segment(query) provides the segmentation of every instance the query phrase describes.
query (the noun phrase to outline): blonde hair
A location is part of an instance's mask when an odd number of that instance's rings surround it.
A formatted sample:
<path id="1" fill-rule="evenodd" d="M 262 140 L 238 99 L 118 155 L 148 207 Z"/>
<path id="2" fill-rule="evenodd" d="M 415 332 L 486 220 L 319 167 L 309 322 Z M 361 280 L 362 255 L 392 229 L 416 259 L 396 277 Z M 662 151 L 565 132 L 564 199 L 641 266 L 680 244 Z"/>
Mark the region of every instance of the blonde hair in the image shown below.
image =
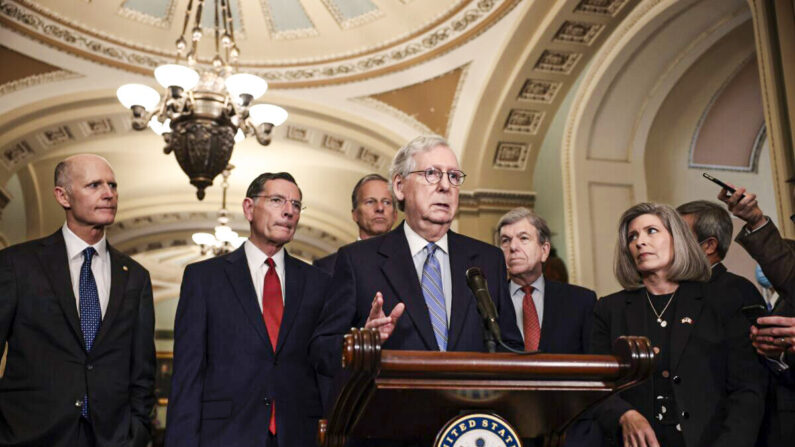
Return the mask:
<path id="1" fill-rule="evenodd" d="M 710 278 L 711 270 L 707 259 L 689 228 L 678 213 L 669 205 L 646 202 L 638 204 L 625 211 L 619 220 L 618 235 L 614 263 L 614 272 L 617 280 L 625 289 L 632 290 L 643 287 L 642 278 L 629 249 L 628 226 L 637 217 L 647 214 L 657 216 L 671 236 L 673 248 L 673 258 L 667 272 L 668 280 L 675 282 L 690 281 L 706 282 Z"/>

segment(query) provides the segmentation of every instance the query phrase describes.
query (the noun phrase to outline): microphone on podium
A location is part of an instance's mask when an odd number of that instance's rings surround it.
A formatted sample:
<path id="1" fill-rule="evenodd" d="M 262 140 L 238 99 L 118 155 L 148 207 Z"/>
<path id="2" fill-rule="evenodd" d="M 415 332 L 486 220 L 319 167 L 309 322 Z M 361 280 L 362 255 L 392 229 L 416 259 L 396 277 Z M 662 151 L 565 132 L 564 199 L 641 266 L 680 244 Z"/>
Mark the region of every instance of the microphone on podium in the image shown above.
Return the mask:
<path id="1" fill-rule="evenodd" d="M 476 300 L 478 310 L 483 320 L 485 330 L 485 340 L 489 352 L 496 352 L 496 341 L 502 344 L 500 327 L 497 322 L 498 315 L 495 306 L 488 290 L 486 280 L 480 268 L 478 267 L 471 267 L 466 272 L 467 283 L 474 295 Z"/>
<path id="2" fill-rule="evenodd" d="M 497 321 L 498 313 L 488 290 L 487 282 L 483 273 L 479 267 L 471 267 L 466 272 L 467 283 L 475 297 L 478 311 L 482 317 L 485 330 L 484 333 L 484 339 L 489 352 L 496 352 L 496 342 L 505 349 L 511 352 L 521 354 L 535 354 L 541 351 L 523 351 L 514 349 L 508 346 L 503 342 L 499 325 Z"/>

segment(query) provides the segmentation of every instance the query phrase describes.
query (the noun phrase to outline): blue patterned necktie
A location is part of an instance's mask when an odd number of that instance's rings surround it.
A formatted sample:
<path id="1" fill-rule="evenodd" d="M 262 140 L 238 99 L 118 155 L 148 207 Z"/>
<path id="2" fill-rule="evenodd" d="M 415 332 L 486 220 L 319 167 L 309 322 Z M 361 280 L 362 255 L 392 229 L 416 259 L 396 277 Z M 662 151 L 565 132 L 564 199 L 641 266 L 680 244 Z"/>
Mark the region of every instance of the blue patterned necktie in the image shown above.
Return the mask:
<path id="1" fill-rule="evenodd" d="M 447 320 L 445 302 L 440 264 L 435 257 L 435 252 L 438 247 L 434 243 L 430 243 L 424 248 L 427 254 L 423 267 L 421 284 L 424 298 L 429 311 L 432 326 L 437 343 L 441 351 L 447 351 Z"/>
<path id="2" fill-rule="evenodd" d="M 79 285 L 79 303 L 81 327 L 84 337 L 86 352 L 90 352 L 95 338 L 100 326 L 102 316 L 97 287 L 91 268 L 92 258 L 96 252 L 93 247 L 88 247 L 83 251 L 84 261 L 80 270 Z M 87 394 L 84 397 L 81 413 L 84 418 L 88 419 L 88 399 Z"/>

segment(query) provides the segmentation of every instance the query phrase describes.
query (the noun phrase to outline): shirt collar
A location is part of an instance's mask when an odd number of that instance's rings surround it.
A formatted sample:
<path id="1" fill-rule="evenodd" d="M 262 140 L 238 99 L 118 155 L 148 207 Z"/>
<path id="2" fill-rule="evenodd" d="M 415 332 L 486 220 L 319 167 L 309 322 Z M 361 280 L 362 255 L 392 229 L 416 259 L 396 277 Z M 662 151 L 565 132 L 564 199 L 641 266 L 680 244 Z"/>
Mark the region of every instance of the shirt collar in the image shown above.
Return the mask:
<path id="1" fill-rule="evenodd" d="M 404 222 L 403 226 L 412 257 L 416 256 L 420 252 L 427 246 L 430 241 L 427 241 L 418 234 L 409 226 L 408 222 Z M 448 253 L 448 235 L 446 232 L 442 237 L 442 238 L 435 242 L 438 248 L 447 254 Z"/>
<path id="2" fill-rule="evenodd" d="M 268 257 L 268 256 L 249 240 L 246 240 L 244 244 L 244 250 L 250 266 L 257 268 L 260 268 L 264 264 Z M 285 252 L 284 247 L 281 247 L 272 257 L 276 266 L 280 270 L 284 268 Z"/>
<path id="3" fill-rule="evenodd" d="M 66 223 L 62 227 L 62 232 L 67 252 L 67 256 L 69 260 L 79 257 L 83 257 L 82 253 L 86 248 L 90 246 L 94 248 L 96 252 L 95 256 L 99 256 L 102 259 L 106 259 L 108 250 L 107 249 L 107 243 L 105 234 L 103 232 L 103 237 L 96 243 L 92 245 L 87 243 L 71 231 Z"/>
<path id="4" fill-rule="evenodd" d="M 540 292 L 543 297 L 545 287 L 545 279 L 542 273 L 531 285 L 534 289 Z M 513 280 L 511 280 L 509 286 L 509 290 L 512 295 L 516 293 L 521 290 L 521 286 Z"/>

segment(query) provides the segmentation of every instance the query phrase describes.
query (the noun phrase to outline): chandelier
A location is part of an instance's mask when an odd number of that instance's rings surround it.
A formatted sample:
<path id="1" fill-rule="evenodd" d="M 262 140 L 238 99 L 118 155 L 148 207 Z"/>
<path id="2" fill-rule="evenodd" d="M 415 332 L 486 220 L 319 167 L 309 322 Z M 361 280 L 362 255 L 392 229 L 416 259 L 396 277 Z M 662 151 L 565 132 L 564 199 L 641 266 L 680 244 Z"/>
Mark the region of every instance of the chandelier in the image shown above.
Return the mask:
<path id="1" fill-rule="evenodd" d="M 197 188 L 196 196 L 201 201 L 205 195 L 205 188 L 212 185 L 213 179 L 227 167 L 235 144 L 253 134 L 262 146 L 270 144 L 272 127 L 282 124 L 287 118 L 287 113 L 283 108 L 268 104 L 251 104 L 264 94 L 268 86 L 265 80 L 252 74 L 236 72 L 240 51 L 236 44 L 229 0 L 211 0 L 214 7 L 214 23 L 213 27 L 215 54 L 210 64 L 199 65 L 197 47 L 205 32 L 201 25 L 201 21 L 205 0 L 197 0 L 188 43 L 186 37 L 195 0 L 189 0 L 181 35 L 176 42 L 175 63 L 158 66 L 154 71 L 155 80 L 166 90 L 162 96 L 153 88 L 140 84 L 125 84 L 116 91 L 120 102 L 132 111 L 132 128 L 140 131 L 148 127 L 165 139 L 165 155 L 173 152 L 181 168 L 190 177 L 190 183 Z"/>
<path id="2" fill-rule="evenodd" d="M 214 228 L 214 233 L 200 232 L 192 234 L 192 241 L 200 247 L 202 256 L 211 253 L 216 256 L 228 253 L 239 247 L 247 238 L 241 237 L 229 226 L 229 213 L 226 207 L 227 190 L 229 185 L 228 178 L 234 166 L 230 164 L 222 172 L 223 179 L 222 184 L 222 206 L 218 213 L 217 225 Z"/>

